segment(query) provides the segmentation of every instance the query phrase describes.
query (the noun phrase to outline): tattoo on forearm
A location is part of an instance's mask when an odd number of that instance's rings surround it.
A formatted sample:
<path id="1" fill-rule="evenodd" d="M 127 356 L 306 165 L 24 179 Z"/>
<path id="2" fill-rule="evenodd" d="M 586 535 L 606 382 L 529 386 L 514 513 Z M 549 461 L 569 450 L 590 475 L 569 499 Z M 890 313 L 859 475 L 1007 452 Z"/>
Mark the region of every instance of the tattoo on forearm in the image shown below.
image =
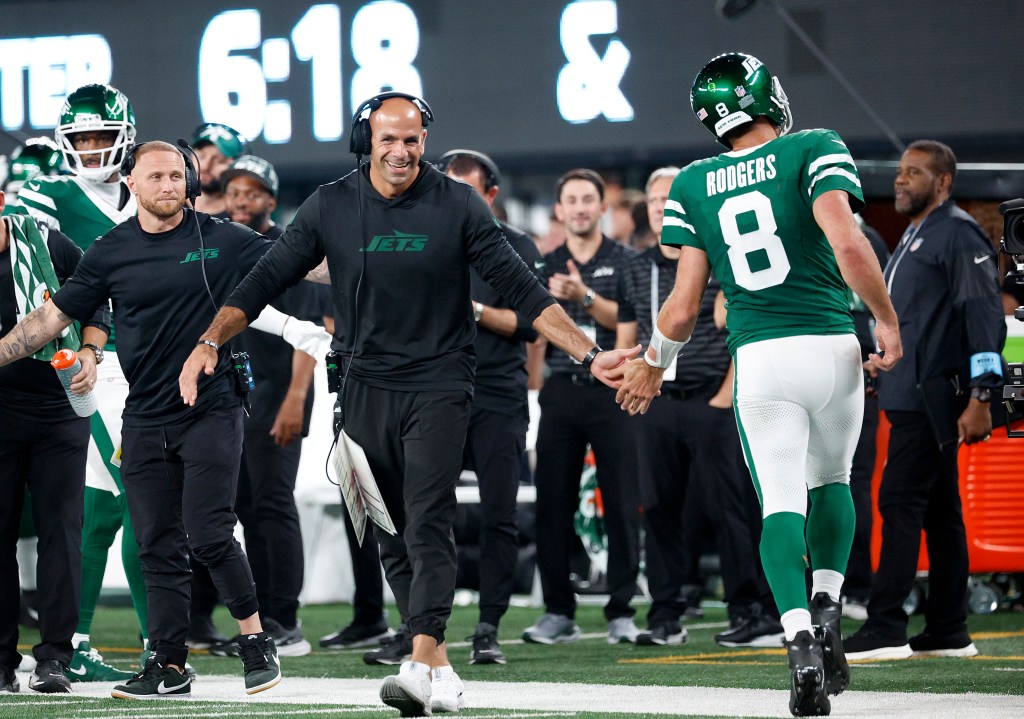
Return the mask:
<path id="1" fill-rule="evenodd" d="M 55 332 L 49 327 L 46 318 L 48 304 L 44 304 L 31 312 L 22 319 L 9 334 L 0 341 L 0 365 L 9 363 L 29 356 L 41 348 L 58 334 L 63 327 L 67 326 L 72 320 L 62 313 L 57 314 L 63 324 Z"/>

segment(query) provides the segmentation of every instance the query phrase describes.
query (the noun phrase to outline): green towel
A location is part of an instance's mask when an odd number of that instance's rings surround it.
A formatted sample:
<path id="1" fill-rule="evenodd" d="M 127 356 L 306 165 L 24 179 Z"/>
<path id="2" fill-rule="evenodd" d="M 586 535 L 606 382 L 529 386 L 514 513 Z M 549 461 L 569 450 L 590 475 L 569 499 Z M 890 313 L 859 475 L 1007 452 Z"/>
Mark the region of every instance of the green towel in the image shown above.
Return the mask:
<path id="1" fill-rule="evenodd" d="M 44 304 L 60 288 L 47 243 L 48 229 L 30 217 L 18 214 L 2 217 L 8 227 L 10 240 L 10 253 L 17 305 L 17 322 L 21 321 L 27 314 Z M 49 362 L 57 351 L 65 348 L 77 351 L 80 346 L 80 336 L 76 325 L 72 323 L 59 336 L 31 356 L 36 359 Z"/>

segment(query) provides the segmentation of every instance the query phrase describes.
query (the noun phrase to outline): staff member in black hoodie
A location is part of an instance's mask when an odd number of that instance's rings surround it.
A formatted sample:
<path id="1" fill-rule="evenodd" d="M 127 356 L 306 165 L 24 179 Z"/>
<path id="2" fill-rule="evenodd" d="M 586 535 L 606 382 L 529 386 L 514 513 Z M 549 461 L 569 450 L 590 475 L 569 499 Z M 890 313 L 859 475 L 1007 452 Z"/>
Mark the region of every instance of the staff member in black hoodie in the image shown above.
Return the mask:
<path id="1" fill-rule="evenodd" d="M 443 638 L 454 595 L 456 556 L 452 533 L 456 481 L 460 472 L 473 386 L 475 332 L 470 289 L 471 266 L 539 330 L 601 378 L 607 370 L 638 354 L 639 349 L 603 352 L 573 324 L 505 240 L 487 205 L 469 185 L 449 179 L 421 159 L 431 110 L 422 100 L 402 93 L 384 93 L 361 104 L 353 120 L 353 152 L 370 155 L 370 162 L 342 179 L 317 189 L 301 206 L 291 226 L 230 297 L 185 364 L 179 381 L 183 400 L 196 402 L 198 374 L 214 370 L 217 357 L 206 342 L 223 343 L 243 329 L 269 301 L 325 261 L 330 274 L 337 322 L 335 344 L 348 359 L 343 402 L 346 433 L 363 447 L 399 535 L 393 537 L 378 533 L 386 575 L 413 636 L 412 661 L 403 664 L 398 677 L 388 677 L 380 693 L 384 702 L 406 712 L 459 709 L 462 684 L 449 666 Z"/>

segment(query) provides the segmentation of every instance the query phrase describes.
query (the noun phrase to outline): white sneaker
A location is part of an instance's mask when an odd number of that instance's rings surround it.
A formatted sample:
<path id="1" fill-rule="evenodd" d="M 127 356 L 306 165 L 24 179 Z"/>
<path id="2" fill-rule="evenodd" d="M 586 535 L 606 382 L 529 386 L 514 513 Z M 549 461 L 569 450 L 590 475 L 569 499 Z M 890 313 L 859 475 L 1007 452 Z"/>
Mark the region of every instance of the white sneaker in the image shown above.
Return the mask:
<path id="1" fill-rule="evenodd" d="M 403 662 L 398 675 L 386 677 L 380 691 L 380 698 L 385 704 L 399 709 L 402 717 L 421 716 L 428 716 L 432 715 L 431 700 L 431 668 L 426 664 L 409 661 Z"/>
<path id="2" fill-rule="evenodd" d="M 842 616 L 855 621 L 866 621 L 868 617 L 867 605 L 864 602 L 844 596 L 842 598 Z"/>
<path id="3" fill-rule="evenodd" d="M 37 661 L 31 653 L 26 655 L 21 655 L 22 659 L 18 669 L 19 671 L 28 672 L 32 672 L 36 669 Z"/>
<path id="4" fill-rule="evenodd" d="M 431 687 L 430 702 L 433 712 L 455 712 L 464 707 L 464 685 L 462 681 L 450 665 L 433 668 L 431 672 Z"/>
<path id="5" fill-rule="evenodd" d="M 633 621 L 632 617 L 619 617 L 608 621 L 608 633 L 607 640 L 608 644 L 629 643 L 635 644 L 640 631 Z"/>

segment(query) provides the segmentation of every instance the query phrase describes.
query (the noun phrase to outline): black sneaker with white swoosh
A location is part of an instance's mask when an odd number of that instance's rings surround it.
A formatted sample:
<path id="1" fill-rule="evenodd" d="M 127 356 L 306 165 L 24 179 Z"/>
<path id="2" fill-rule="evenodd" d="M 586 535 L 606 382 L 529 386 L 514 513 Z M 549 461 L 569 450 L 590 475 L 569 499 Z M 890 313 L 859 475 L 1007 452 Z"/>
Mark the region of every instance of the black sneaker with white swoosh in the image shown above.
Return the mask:
<path id="1" fill-rule="evenodd" d="M 275 687 L 281 680 L 281 667 L 274 639 L 265 632 L 260 632 L 256 634 L 240 635 L 237 640 L 244 669 L 246 693 L 251 695 Z"/>
<path id="2" fill-rule="evenodd" d="M 124 684 L 115 686 L 111 693 L 111 697 L 123 699 L 158 699 L 191 697 L 191 678 L 175 669 L 165 666 L 167 658 L 159 654 L 150 657 L 142 671 L 135 675 Z"/>

